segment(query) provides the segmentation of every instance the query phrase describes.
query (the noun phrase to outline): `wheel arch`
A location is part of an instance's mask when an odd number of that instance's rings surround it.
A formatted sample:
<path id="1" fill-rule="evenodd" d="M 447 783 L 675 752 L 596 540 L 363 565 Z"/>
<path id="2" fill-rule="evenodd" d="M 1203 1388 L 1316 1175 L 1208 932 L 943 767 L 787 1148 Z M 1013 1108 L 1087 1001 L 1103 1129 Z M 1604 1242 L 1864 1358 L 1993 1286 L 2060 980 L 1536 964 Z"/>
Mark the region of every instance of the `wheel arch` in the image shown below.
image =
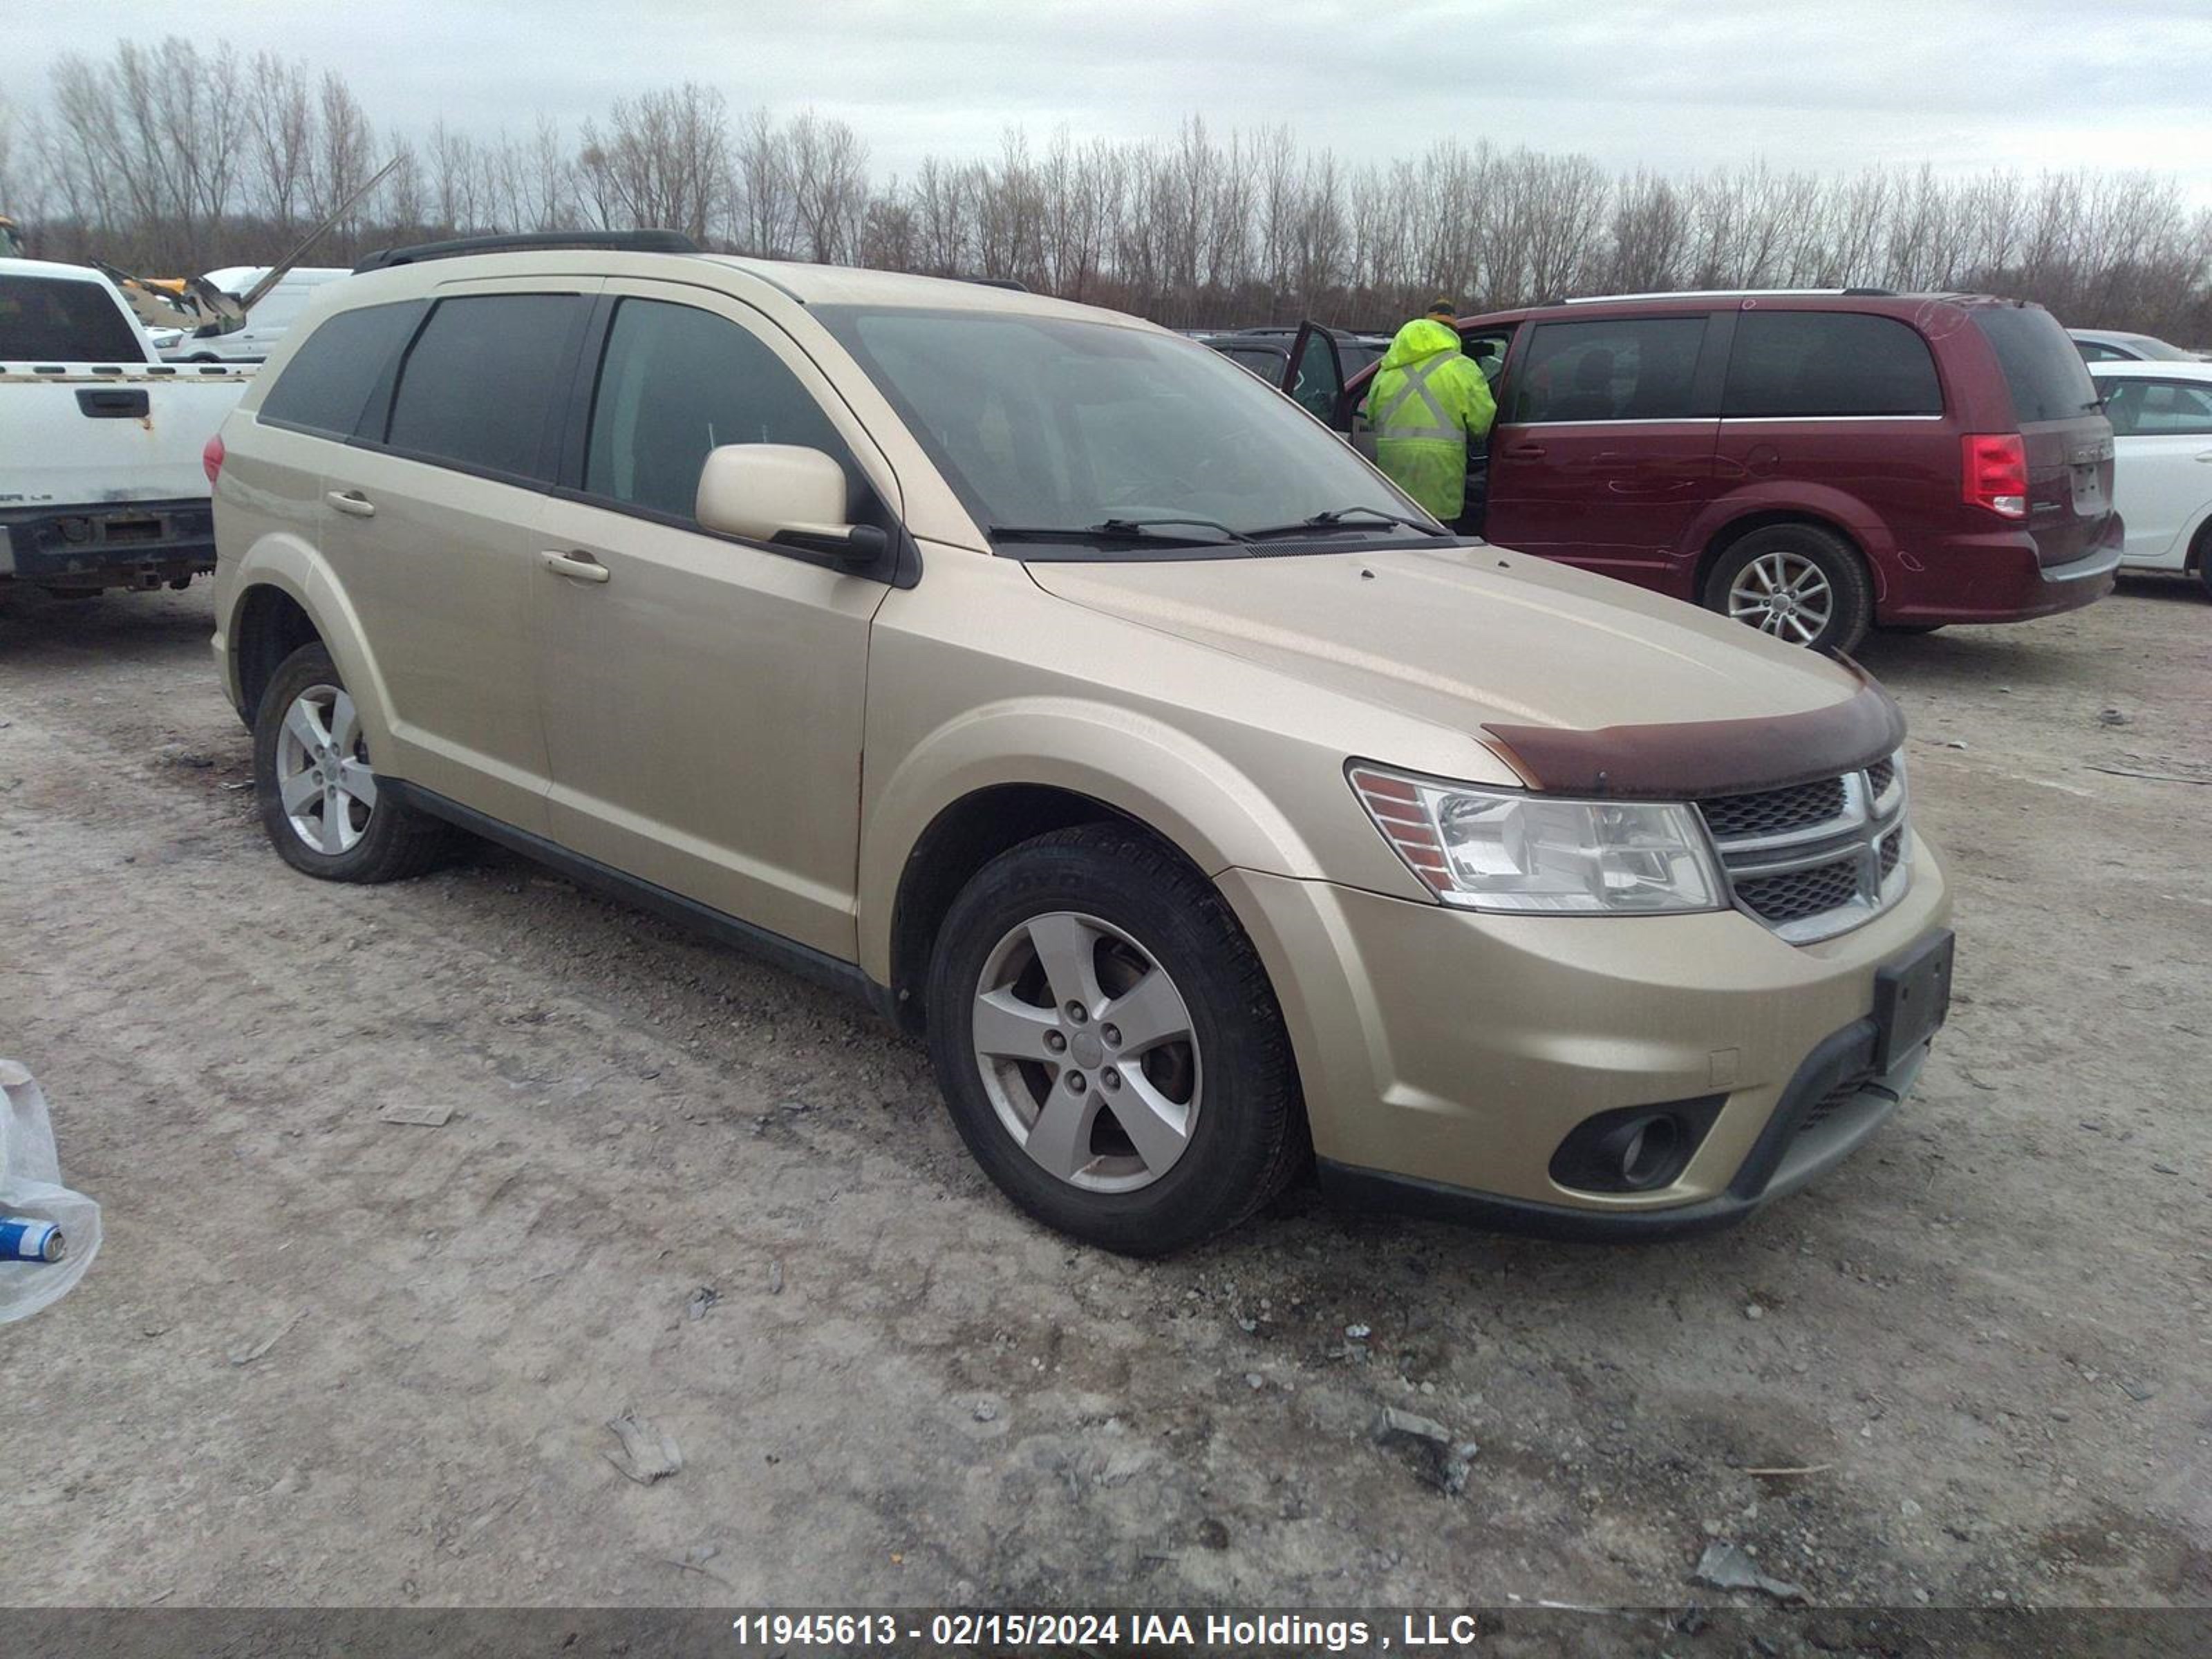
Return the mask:
<path id="1" fill-rule="evenodd" d="M 1049 704 L 1006 703 L 971 712 L 922 740 L 866 806 L 858 883 L 859 956 L 862 969 L 899 998 L 902 1020 L 917 1025 L 926 1016 L 916 997 L 939 923 L 963 884 L 993 857 L 1036 834 L 1085 822 L 1115 822 L 1148 836 L 1210 883 L 1235 865 L 1304 875 L 1319 873 L 1314 854 L 1267 794 L 1226 759 L 1185 732 L 1117 710 L 1056 700 Z"/>
<path id="2" fill-rule="evenodd" d="M 295 537 L 271 535 L 250 549 L 225 586 L 218 617 L 228 679 L 240 714 L 250 726 L 259 695 L 277 665 L 300 645 L 318 641 L 328 650 L 361 714 L 372 749 L 389 752 L 391 734 L 385 683 L 352 606 L 317 551 Z"/>

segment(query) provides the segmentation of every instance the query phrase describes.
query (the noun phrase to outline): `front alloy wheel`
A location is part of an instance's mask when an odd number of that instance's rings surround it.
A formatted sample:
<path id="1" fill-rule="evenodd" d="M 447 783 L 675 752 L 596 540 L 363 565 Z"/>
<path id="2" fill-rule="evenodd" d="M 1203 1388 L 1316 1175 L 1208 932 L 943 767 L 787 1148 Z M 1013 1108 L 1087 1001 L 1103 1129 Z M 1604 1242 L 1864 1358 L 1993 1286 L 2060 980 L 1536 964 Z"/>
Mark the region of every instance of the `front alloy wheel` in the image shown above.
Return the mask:
<path id="1" fill-rule="evenodd" d="M 999 1121 L 1027 1155 L 1046 1172 L 1082 1190 L 1114 1194 L 1142 1188 L 1164 1176 L 1186 1153 L 1201 1109 L 1204 1073 L 1189 1010 L 1170 975 L 1129 934 L 1091 915 L 1053 910 L 1008 930 L 988 956 L 977 984 L 972 1010 L 974 1046 L 981 1080 Z"/>
<path id="2" fill-rule="evenodd" d="M 1094 1244 L 1133 1255 L 1165 1255 L 1237 1224 L 1279 1191 L 1309 1155 L 1302 1101 L 1282 1014 L 1257 954 L 1218 890 L 1177 853 L 1129 825 L 1095 822 L 1048 832 L 1018 845 L 984 865 L 956 897 L 937 932 L 927 975 L 925 1006 L 933 1061 L 956 1127 L 983 1170 L 1017 1203 L 1044 1224 Z"/>

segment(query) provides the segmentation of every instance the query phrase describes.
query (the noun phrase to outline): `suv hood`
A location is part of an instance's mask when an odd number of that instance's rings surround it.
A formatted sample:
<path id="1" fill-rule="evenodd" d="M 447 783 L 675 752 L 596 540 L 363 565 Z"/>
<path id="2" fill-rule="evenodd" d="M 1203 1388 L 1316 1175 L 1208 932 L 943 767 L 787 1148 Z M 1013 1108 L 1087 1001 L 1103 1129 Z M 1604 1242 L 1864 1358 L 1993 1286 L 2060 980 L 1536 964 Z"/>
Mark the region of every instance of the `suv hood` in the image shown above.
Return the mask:
<path id="1" fill-rule="evenodd" d="M 1065 600 L 1183 638 L 1328 690 L 1475 737 L 1507 758 L 1537 787 L 1608 787 L 1605 770 L 1571 780 L 1561 767 L 1532 768 L 1539 751 L 1564 755 L 1577 741 L 1549 742 L 1549 734 L 1613 733 L 1615 756 L 1661 727 L 1705 726 L 1711 747 L 1731 750 L 1725 779 L 1678 778 L 1674 787 L 1698 790 L 1778 784 L 1831 765 L 1830 749 L 1893 747 L 1902 733 L 1893 707 L 1855 672 L 1691 606 L 1613 580 L 1488 545 L 1279 556 L 1112 562 L 1030 562 L 1026 569 L 1041 588 Z M 1676 732 L 1666 744 L 1680 770 L 1695 773 L 1699 734 Z M 1609 793 L 1655 793 L 1626 784 L 1616 765 Z M 1870 726 L 1870 702 L 1887 713 Z"/>

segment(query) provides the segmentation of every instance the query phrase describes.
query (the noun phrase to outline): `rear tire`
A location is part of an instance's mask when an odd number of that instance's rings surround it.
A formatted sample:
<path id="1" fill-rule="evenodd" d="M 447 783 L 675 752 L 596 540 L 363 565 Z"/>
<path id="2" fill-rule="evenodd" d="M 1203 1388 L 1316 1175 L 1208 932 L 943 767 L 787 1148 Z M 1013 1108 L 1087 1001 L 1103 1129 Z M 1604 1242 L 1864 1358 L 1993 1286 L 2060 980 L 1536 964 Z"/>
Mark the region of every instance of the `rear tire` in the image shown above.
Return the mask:
<path id="1" fill-rule="evenodd" d="M 2208 599 L 2212 599 L 2212 523 L 2209 523 L 2197 532 L 2193 548 L 2195 574 Z"/>
<path id="2" fill-rule="evenodd" d="M 1783 641 L 1836 655 L 1854 649 L 1864 637 L 1873 620 L 1873 594 L 1869 574 L 1856 550 L 1834 532 L 1808 523 L 1786 523 L 1752 531 L 1730 545 L 1715 565 L 1707 580 L 1702 600 L 1707 608 L 1753 626 Z"/>
<path id="3" fill-rule="evenodd" d="M 985 1173 L 1018 1206 L 1048 1226 L 1104 1249 L 1134 1255 L 1168 1255 L 1239 1224 L 1280 1191 L 1309 1151 L 1298 1083 L 1281 1013 L 1255 951 L 1218 891 L 1167 849 L 1123 827 L 1092 823 L 1036 836 L 992 860 L 957 897 L 937 937 L 927 979 L 929 1048 L 956 1127 Z"/>
<path id="4" fill-rule="evenodd" d="M 319 642 L 302 646 L 280 663 L 261 696 L 252 726 L 257 806 L 265 832 L 280 856 L 295 869 L 320 879 L 366 884 L 408 878 L 428 872 L 449 852 L 453 833 L 448 827 L 379 793 L 358 715 L 325 647 Z"/>

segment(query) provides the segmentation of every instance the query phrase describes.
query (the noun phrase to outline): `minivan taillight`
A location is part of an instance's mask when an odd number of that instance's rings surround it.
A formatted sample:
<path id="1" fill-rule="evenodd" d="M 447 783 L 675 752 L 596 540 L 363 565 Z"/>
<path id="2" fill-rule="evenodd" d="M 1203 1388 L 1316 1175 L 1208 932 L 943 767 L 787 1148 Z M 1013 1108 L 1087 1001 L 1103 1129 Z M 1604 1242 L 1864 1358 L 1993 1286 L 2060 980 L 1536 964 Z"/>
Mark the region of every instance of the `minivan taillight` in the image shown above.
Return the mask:
<path id="1" fill-rule="evenodd" d="M 216 483 L 225 459 L 225 449 L 221 435 L 211 436 L 204 447 L 202 460 L 204 471 L 212 490 Z"/>
<path id="2" fill-rule="evenodd" d="M 2027 509 L 2027 475 L 2024 438 L 2018 433 L 1962 436 L 1962 499 L 1968 504 L 1981 507 L 2007 519 L 2025 519 Z"/>

